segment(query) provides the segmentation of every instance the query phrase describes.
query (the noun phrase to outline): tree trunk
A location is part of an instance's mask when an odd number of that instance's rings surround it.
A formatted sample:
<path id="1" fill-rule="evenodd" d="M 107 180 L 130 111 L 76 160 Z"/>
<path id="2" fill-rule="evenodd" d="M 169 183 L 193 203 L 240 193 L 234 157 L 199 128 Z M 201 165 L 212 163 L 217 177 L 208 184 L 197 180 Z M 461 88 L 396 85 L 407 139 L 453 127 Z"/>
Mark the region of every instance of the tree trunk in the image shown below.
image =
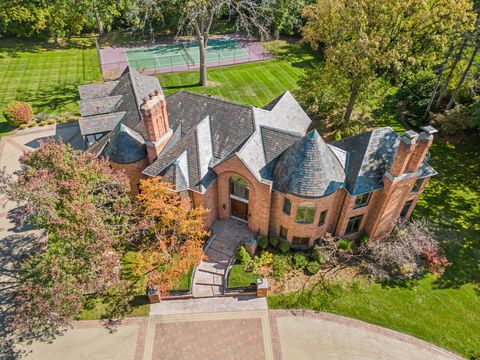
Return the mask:
<path id="1" fill-rule="evenodd" d="M 464 49 L 465 49 L 467 42 L 467 38 L 465 37 L 460 48 L 460 49 L 455 57 L 454 61 L 445 81 L 442 87 L 438 98 L 437 99 L 434 110 L 438 109 L 446 93 L 447 89 L 448 86 L 457 66 L 462 57 Z"/>
<path id="2" fill-rule="evenodd" d="M 198 36 L 199 49 L 200 65 L 199 63 L 200 69 L 200 85 L 202 86 L 206 86 L 207 84 L 206 63 L 206 51 L 205 40 L 207 40 L 203 34 L 202 36 Z"/>
<path id="3" fill-rule="evenodd" d="M 97 23 L 98 29 L 99 34 L 100 36 L 105 34 L 104 26 L 99 13 L 97 9 L 95 9 L 95 15 Z"/>
<path id="4" fill-rule="evenodd" d="M 433 89 L 432 94 L 423 117 L 424 121 L 427 120 L 428 117 L 435 98 L 442 78 L 449 59 L 453 51 L 453 44 L 452 44 L 449 49 L 447 53 L 446 57 L 442 65 L 441 66 L 440 71 L 438 75 L 437 80 L 435 84 Z"/>
<path id="5" fill-rule="evenodd" d="M 449 102 L 447 105 L 446 110 L 450 110 L 453 105 L 455 101 L 455 99 L 463 84 L 469 72 L 477 54 L 480 48 L 480 41 L 477 41 L 474 50 L 466 67 L 456 87 L 454 92 L 451 97 Z"/>
<path id="6" fill-rule="evenodd" d="M 344 119 L 344 125 L 348 127 L 352 113 L 356 97 L 357 97 L 358 92 L 352 81 L 350 85 L 350 96 L 349 101 L 347 105 L 343 119 Z"/>

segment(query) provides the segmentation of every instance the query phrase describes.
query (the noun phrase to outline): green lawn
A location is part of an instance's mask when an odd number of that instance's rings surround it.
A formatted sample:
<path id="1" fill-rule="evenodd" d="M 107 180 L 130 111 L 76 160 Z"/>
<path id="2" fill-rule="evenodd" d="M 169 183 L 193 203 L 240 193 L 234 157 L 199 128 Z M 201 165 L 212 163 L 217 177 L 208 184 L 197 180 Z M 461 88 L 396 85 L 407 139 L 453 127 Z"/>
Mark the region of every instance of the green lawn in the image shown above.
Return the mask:
<path id="1" fill-rule="evenodd" d="M 164 91 L 167 95 L 183 89 L 190 91 L 214 96 L 239 103 L 261 107 L 288 90 L 292 91 L 297 88 L 297 83 L 304 71 L 315 59 L 315 55 L 306 48 L 297 44 L 284 41 L 269 42 L 269 47 L 277 52 L 277 59 L 275 60 L 224 67 L 207 69 L 209 87 L 198 86 L 199 75 L 198 71 L 158 75 Z"/>
<path id="2" fill-rule="evenodd" d="M 182 275 L 182 276 L 179 280 L 178 286 L 176 287 L 175 287 L 174 291 L 177 290 L 186 291 L 190 290 L 192 275 L 193 277 L 193 269 L 192 267 L 189 271 Z"/>
<path id="3" fill-rule="evenodd" d="M 260 276 L 251 272 L 246 272 L 244 264 L 234 264 L 231 269 L 228 278 L 228 288 L 239 287 L 243 287 L 248 286 L 252 283 L 256 283 L 257 278 Z"/>
<path id="4" fill-rule="evenodd" d="M 43 112 L 55 114 L 78 111 L 78 84 L 101 80 L 96 51 L 91 39 L 73 39 L 65 46 L 54 46 L 50 44 L 43 44 L 36 42 L 29 42 L 17 39 L 8 39 L 0 41 L 0 136 L 11 129 L 3 118 L 3 109 L 10 101 L 21 100 L 29 102 L 32 106 L 35 113 Z"/>

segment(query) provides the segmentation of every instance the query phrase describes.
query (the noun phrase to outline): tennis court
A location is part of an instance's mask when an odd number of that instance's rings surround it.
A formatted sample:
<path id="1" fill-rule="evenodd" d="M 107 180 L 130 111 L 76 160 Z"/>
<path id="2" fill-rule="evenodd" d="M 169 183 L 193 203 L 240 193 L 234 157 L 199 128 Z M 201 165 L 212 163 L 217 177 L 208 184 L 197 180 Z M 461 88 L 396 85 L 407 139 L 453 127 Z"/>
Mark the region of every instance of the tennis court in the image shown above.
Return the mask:
<path id="1" fill-rule="evenodd" d="M 164 43 L 147 47 L 110 47 L 100 49 L 103 76 L 110 72 L 117 73 L 123 69 L 128 65 L 147 74 L 194 70 L 199 68 L 200 59 L 198 45 L 198 41 L 173 41 L 168 43 Z M 206 52 L 206 63 L 207 67 L 212 67 L 257 61 L 267 60 L 272 58 L 272 54 L 265 49 L 260 42 L 239 37 L 225 36 L 218 36 L 209 40 Z"/>
<path id="2" fill-rule="evenodd" d="M 145 69 L 178 66 L 194 66 L 200 62 L 198 42 L 193 41 L 191 42 L 179 42 L 175 44 L 167 45 L 158 45 L 154 47 L 133 49 L 126 52 L 128 61 L 130 65 L 136 68 L 141 68 Z M 206 63 L 225 60 L 248 58 L 249 54 L 246 50 L 242 49 L 236 39 L 211 39 L 208 43 L 206 54 Z"/>

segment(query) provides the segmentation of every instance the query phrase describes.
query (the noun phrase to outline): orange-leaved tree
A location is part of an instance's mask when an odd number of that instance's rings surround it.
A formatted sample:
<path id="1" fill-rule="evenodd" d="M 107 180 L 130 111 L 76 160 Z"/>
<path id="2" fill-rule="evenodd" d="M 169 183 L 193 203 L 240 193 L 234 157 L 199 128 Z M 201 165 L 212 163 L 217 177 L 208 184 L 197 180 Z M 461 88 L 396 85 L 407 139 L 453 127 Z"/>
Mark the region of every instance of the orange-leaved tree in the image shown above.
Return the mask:
<path id="1" fill-rule="evenodd" d="M 160 177 L 156 177 L 140 181 L 140 192 L 137 198 L 143 209 L 143 219 L 140 225 L 141 235 L 139 250 L 136 254 L 136 263 L 135 276 L 147 275 L 147 285 L 156 287 L 162 293 L 170 291 L 178 282 L 180 277 L 204 258 L 203 243 L 208 233 L 205 229 L 204 220 L 207 210 L 193 207 L 189 198 L 183 198 L 177 193 L 173 191 L 170 184 L 162 181 Z"/>

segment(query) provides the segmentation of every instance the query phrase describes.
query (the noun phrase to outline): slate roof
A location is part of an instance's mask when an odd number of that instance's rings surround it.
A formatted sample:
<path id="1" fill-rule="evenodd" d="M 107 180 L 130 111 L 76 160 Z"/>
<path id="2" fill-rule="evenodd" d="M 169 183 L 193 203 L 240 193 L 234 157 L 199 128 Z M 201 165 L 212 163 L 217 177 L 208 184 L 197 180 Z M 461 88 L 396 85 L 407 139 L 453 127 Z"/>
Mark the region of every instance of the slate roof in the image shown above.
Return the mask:
<path id="1" fill-rule="evenodd" d="M 318 197 L 325 196 L 334 192 L 344 185 L 345 177 L 344 169 L 336 156 L 320 136 L 316 130 L 313 130 L 283 153 L 277 162 L 273 170 L 274 188 L 279 191 L 307 197 Z"/>
<path id="2" fill-rule="evenodd" d="M 383 127 L 338 141 L 332 143 L 332 145 L 347 152 L 347 174 L 346 189 L 353 195 L 357 195 L 369 192 L 383 188 L 383 177 L 393 161 L 399 144 L 399 136 L 389 127 Z M 431 176 L 437 174 L 425 161 L 422 165 L 421 170 L 420 177 Z"/>
<path id="3" fill-rule="evenodd" d="M 178 191 L 189 189 L 203 193 L 216 179 L 215 166 L 233 156 L 237 156 L 260 182 L 273 183 L 273 189 L 308 197 L 324 196 L 343 186 L 354 195 L 382 188 L 382 179 L 392 160 L 398 145 L 398 136 L 389 128 L 381 128 L 327 145 L 315 130 L 304 136 L 312 121 L 288 91 L 261 108 L 233 103 L 216 98 L 185 91 L 181 91 L 166 97 L 168 118 L 173 134 L 170 140 L 156 160 L 144 169 L 143 174 L 150 176 L 163 176 L 165 180 L 171 182 Z M 118 80 L 99 84 L 83 85 L 79 87 L 81 112 L 80 129 L 82 135 L 106 133 L 102 138 L 89 147 L 87 151 L 108 156 L 115 162 L 124 164 L 138 161 L 146 157 L 145 131 L 139 108 L 143 97 L 161 88 L 157 78 L 143 75 L 133 69 L 127 69 Z M 424 162 L 419 177 L 433 176 L 436 172 Z"/>
<path id="4" fill-rule="evenodd" d="M 83 135 L 87 135 L 100 133 L 112 131 L 115 127 L 123 118 L 127 113 L 123 111 L 121 112 L 115 112 L 107 114 L 93 116 L 83 117 L 79 117 L 79 124 L 80 130 Z"/>
<path id="5" fill-rule="evenodd" d="M 122 123 L 119 123 L 112 132 L 110 140 L 104 150 L 102 155 L 108 156 L 109 159 L 119 164 L 124 164 L 133 163 L 145 158 L 147 154 L 144 138 L 139 134 Z"/>

